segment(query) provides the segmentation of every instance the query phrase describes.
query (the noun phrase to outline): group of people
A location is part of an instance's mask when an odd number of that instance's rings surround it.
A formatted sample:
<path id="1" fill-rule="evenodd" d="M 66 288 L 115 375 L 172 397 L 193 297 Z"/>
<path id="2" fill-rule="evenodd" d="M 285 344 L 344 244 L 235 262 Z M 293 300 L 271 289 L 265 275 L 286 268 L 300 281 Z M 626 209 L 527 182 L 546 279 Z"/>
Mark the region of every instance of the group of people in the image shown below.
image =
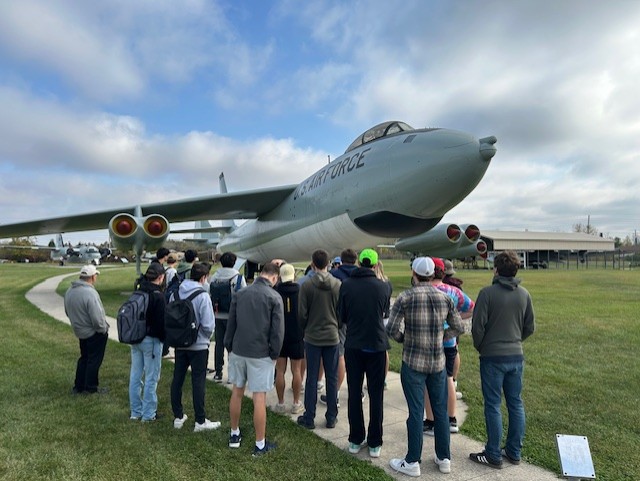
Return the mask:
<path id="1" fill-rule="evenodd" d="M 215 333 L 215 381 L 222 382 L 225 348 L 228 353 L 228 380 L 231 384 L 229 448 L 238 448 L 242 441 L 240 418 L 245 389 L 252 392 L 255 439 L 254 456 L 263 455 L 277 446 L 266 438 L 266 395 L 275 385 L 279 402 L 273 411 L 299 414 L 297 424 L 314 430 L 320 376 L 324 376 L 326 394 L 320 397 L 326 406 L 325 427 L 334 428 L 338 420 L 339 388 L 346 376 L 348 391 L 349 453 L 356 453 L 366 446 L 371 457 L 380 457 L 383 440 L 383 400 L 388 363 L 389 337 L 403 344 L 401 381 L 409 412 L 407 423 L 408 452 L 403 459 L 390 459 L 392 469 L 410 476 L 419 476 L 424 433 L 435 435 L 435 462 L 443 474 L 451 471 L 450 432 L 456 432 L 454 373 L 459 362 L 455 338 L 471 329 L 474 345 L 479 352 L 488 440 L 483 452 L 470 454 L 471 460 L 491 467 L 502 468 L 502 457 L 519 464 L 525 423 L 521 397 L 523 361 L 522 343 L 535 329 L 531 298 L 516 277 L 520 258 L 510 250 L 495 256 L 494 283 L 481 291 L 475 303 L 459 288 L 443 282 L 447 268 L 440 258 L 418 257 L 412 261 L 412 287 L 401 293 L 391 306 L 392 289 L 375 250 L 365 249 L 359 253 L 346 248 L 337 259 L 321 248 L 312 253 L 309 271 L 296 282 L 294 266 L 277 259 L 264 265 L 258 277 L 249 285 L 234 267 L 236 256 L 229 252 L 220 257 L 221 267 L 210 277 L 210 264 L 198 262 L 193 252 L 189 252 L 190 269 L 180 264 L 172 276 L 183 275 L 176 295 L 181 299 L 191 296 L 199 329 L 196 341 L 186 348 L 175 348 L 175 368 L 170 392 L 175 429 L 182 428 L 188 417 L 182 407 L 182 386 L 190 366 L 195 417 L 194 432 L 217 429 L 221 422 L 206 419 L 205 386 L 210 342 Z M 136 287 L 149 293 L 146 336 L 142 342 L 131 346 L 130 392 L 130 419 L 149 423 L 158 419 L 156 393 L 163 353 L 166 270 L 162 263 L 170 253 L 161 249 Z M 94 266 L 84 266 L 65 296 L 65 309 L 81 345 L 73 393 L 104 393 L 98 382 L 98 371 L 104 355 L 108 329 L 103 307 L 94 286 L 99 273 Z M 505 393 L 510 424 L 505 447 L 500 446 L 502 436 L 501 395 Z M 288 409 L 284 403 L 284 375 L 288 363 L 292 372 L 293 405 Z M 365 377 L 369 399 L 369 421 L 365 426 L 363 407 Z M 228 303 L 218 293 L 220 283 L 229 286 Z"/>

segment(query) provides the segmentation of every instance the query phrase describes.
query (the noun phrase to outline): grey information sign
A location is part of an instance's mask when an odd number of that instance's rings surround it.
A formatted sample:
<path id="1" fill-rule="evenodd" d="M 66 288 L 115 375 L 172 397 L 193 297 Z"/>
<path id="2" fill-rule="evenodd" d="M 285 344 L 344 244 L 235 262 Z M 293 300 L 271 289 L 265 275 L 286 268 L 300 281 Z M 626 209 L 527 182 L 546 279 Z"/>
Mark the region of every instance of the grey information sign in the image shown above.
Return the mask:
<path id="1" fill-rule="evenodd" d="M 557 445 L 562 472 L 564 477 L 573 478 L 595 479 L 596 478 L 587 437 L 583 436 L 556 434 Z"/>

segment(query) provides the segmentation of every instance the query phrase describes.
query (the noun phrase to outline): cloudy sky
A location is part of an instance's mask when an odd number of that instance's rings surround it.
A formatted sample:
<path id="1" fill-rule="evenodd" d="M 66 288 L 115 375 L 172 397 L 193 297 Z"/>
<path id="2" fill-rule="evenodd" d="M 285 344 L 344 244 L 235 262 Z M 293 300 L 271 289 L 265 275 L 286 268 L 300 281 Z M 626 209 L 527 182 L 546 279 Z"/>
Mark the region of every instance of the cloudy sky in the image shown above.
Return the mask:
<path id="1" fill-rule="evenodd" d="M 56 0 L 0 1 L 0 224 L 218 192 L 217 175 L 224 170 L 229 191 L 299 182 L 326 163 L 327 156 L 338 157 L 357 135 L 383 120 L 398 119 L 417 127 L 444 127 L 466 131 L 478 137 L 496 135 L 498 151 L 486 175 L 474 192 L 444 218 L 449 222 L 475 222 L 481 229 L 571 231 L 574 224 L 591 222 L 601 233 L 624 238 L 640 228 L 640 2 L 417 0 L 338 1 L 114 0 L 91 2 Z M 71 240 L 106 241 L 105 232 L 70 235 Z"/>

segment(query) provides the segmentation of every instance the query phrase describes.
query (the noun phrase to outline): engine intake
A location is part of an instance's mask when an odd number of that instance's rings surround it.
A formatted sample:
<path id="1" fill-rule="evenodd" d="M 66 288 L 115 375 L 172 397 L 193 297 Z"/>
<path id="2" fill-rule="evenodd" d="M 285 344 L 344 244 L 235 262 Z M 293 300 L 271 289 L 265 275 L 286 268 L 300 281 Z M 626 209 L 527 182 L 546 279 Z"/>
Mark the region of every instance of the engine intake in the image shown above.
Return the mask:
<path id="1" fill-rule="evenodd" d="M 143 217 L 137 217 L 127 213 L 121 213 L 113 217 L 109 223 L 109 230 L 112 241 L 115 246 L 122 249 L 133 249 L 137 254 L 145 250 L 153 250 L 159 248 L 164 243 L 170 232 L 169 224 L 166 218 L 158 214 L 154 214 Z"/>

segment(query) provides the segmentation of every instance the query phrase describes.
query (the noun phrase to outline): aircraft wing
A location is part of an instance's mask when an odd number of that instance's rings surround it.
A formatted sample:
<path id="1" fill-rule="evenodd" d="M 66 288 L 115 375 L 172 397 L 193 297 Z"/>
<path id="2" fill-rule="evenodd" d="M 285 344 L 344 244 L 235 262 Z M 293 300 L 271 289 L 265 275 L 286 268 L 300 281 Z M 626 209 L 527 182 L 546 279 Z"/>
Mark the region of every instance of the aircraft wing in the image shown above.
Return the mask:
<path id="1" fill-rule="evenodd" d="M 251 219 L 267 213 L 272 210 L 297 188 L 297 184 L 292 185 L 207 196 L 152 204 L 140 205 L 143 215 L 158 214 L 166 217 L 169 222 L 177 222 L 213 219 L 217 220 L 228 219 Z M 120 213 L 128 213 L 134 215 L 137 205 L 123 208 L 106 210 L 82 214 L 0 225 L 0 238 L 66 232 L 102 229 L 106 228 L 111 218 Z"/>

